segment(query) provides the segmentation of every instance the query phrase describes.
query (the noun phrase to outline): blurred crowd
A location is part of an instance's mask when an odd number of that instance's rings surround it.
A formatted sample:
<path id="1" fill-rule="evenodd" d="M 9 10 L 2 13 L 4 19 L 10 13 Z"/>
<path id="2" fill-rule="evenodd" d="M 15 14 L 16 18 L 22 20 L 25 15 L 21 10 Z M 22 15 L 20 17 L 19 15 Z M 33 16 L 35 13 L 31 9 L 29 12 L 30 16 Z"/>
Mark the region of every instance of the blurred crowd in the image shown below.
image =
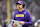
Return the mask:
<path id="1" fill-rule="evenodd" d="M 39 24 L 40 26 L 40 0 L 21 0 L 25 2 L 25 7 L 24 8 L 29 11 L 30 11 L 33 21 L 34 22 L 33 27 L 38 25 L 38 27 L 40 27 Z M 3 24 L 5 19 L 7 19 L 7 0 L 0 0 L 0 25 L 2 25 Z M 10 4 L 11 16 L 12 20 L 13 18 L 14 12 L 17 10 L 16 3 L 18 0 L 10 0 Z"/>

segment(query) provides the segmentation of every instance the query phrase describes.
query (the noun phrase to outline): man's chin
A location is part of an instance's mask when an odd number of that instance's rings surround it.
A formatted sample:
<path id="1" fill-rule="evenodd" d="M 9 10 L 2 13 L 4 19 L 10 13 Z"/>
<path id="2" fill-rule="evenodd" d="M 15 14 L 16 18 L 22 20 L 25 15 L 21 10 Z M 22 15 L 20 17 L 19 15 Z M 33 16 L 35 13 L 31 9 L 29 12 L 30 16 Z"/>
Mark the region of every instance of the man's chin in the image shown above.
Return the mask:
<path id="1" fill-rule="evenodd" d="M 20 8 L 19 10 L 21 10 Z"/>

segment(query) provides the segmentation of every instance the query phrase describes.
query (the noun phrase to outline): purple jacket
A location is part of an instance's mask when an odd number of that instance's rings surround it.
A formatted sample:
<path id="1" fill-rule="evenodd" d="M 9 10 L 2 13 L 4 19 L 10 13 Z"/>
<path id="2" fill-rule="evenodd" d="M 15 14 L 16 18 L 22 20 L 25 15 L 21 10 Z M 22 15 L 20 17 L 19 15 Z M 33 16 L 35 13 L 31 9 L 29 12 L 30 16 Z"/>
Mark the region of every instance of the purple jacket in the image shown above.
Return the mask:
<path id="1" fill-rule="evenodd" d="M 19 12 L 19 10 L 14 13 L 14 20 L 23 21 L 25 22 L 25 24 L 21 26 L 24 27 L 28 27 L 28 26 L 33 24 L 32 18 L 31 17 L 30 12 L 29 12 L 25 9 L 21 12 Z"/>

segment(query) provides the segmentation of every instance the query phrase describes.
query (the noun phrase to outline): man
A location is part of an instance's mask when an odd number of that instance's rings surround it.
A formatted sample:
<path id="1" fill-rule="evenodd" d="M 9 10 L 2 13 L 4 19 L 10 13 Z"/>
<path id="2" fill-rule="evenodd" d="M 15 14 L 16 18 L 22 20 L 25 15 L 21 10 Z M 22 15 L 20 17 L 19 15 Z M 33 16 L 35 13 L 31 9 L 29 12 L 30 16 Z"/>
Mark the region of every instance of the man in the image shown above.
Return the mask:
<path id="1" fill-rule="evenodd" d="M 19 24 L 23 26 L 21 27 L 28 27 L 28 26 L 33 24 L 33 21 L 32 21 L 30 13 L 25 9 L 24 8 L 24 2 L 23 1 L 19 1 L 16 3 L 17 5 L 18 10 L 14 13 L 14 20 L 16 20 L 20 21 Z M 18 24 L 13 24 L 13 27 L 16 27 L 17 25 Z"/>

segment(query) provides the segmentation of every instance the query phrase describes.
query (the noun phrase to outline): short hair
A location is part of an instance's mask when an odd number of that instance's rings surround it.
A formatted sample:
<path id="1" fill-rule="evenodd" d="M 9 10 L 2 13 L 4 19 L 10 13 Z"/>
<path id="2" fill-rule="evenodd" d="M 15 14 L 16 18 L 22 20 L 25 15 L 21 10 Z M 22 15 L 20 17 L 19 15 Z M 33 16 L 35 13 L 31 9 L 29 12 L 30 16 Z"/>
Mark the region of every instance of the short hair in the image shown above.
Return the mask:
<path id="1" fill-rule="evenodd" d="M 25 6 L 25 4 L 23 4 L 23 9 Z"/>
<path id="2" fill-rule="evenodd" d="M 23 4 L 23 9 L 25 6 L 25 4 Z M 22 4 L 17 3 L 17 6 L 19 4 L 20 5 Z"/>

